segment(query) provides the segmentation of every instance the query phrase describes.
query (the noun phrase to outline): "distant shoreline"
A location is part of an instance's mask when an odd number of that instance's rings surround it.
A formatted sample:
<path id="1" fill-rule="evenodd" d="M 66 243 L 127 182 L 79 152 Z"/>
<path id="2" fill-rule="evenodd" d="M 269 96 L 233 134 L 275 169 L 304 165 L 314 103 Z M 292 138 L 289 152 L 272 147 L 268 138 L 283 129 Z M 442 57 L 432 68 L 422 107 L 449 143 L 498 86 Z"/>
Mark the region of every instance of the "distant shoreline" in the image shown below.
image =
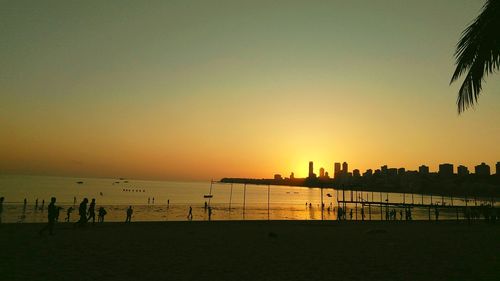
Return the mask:
<path id="1" fill-rule="evenodd" d="M 465 177 L 459 177 L 455 175 L 452 177 L 441 177 L 435 173 L 423 176 L 413 175 L 410 179 L 403 183 L 400 177 L 380 177 L 372 176 L 366 179 L 362 177 L 358 178 L 343 179 L 321 178 L 304 178 L 264 179 L 242 178 L 222 178 L 219 183 L 262 185 L 290 186 L 314 188 L 330 188 L 338 190 L 347 190 L 371 192 L 400 193 L 446 196 L 453 196 L 465 198 L 479 197 L 491 199 L 496 199 L 500 198 L 500 175 L 491 175 L 487 177 L 483 177 L 472 175 Z"/>

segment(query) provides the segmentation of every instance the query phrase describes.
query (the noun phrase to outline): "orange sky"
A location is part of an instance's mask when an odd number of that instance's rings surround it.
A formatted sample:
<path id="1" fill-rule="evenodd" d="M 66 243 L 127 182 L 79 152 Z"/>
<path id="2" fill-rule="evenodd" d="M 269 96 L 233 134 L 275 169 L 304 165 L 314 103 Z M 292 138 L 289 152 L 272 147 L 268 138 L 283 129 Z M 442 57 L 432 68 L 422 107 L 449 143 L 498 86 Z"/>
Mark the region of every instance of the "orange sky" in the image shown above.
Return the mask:
<path id="1" fill-rule="evenodd" d="M 8 3 L 1 19 L 0 72 L 0 173 L 142 178 L 149 179 L 200 180 L 224 177 L 271 177 L 275 174 L 306 176 L 309 159 L 331 173 L 334 162 L 348 161 L 350 168 L 377 168 L 384 164 L 415 169 L 421 164 L 428 164 L 434 171 L 443 162 L 472 166 L 484 161 L 493 166 L 500 158 L 500 110 L 500 81 L 497 74 L 488 77 L 477 108 L 457 116 L 455 101 L 459 84 L 448 85 L 454 67 L 453 52 L 461 31 L 477 15 L 482 2 L 464 1 L 424 1 L 403 4 L 398 1 L 385 1 L 361 5 L 357 3 L 301 1 L 234 3 L 215 5 L 202 1 L 190 5 L 174 2 L 145 5 L 139 2 L 126 4 L 117 9 L 109 3 L 98 7 L 87 3 L 67 3 L 52 7 L 38 3 Z"/>

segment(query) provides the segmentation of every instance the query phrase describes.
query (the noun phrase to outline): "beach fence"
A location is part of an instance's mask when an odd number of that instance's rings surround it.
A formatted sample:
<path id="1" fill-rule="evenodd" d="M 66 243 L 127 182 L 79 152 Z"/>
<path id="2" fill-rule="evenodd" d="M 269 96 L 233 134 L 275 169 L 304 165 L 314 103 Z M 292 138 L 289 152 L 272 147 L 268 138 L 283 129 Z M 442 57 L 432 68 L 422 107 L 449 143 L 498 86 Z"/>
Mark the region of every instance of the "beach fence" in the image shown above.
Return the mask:
<path id="1" fill-rule="evenodd" d="M 229 183 L 211 180 L 209 192 L 211 202 L 215 186 L 229 186 L 228 211 L 233 212 L 238 216 L 238 209 L 240 213 L 240 219 L 260 220 L 264 219 L 271 220 L 293 219 L 316 220 L 361 220 L 446 220 L 474 220 L 491 213 L 492 217 L 496 212 L 497 199 L 493 198 L 488 199 L 475 197 L 471 198 L 428 194 L 379 192 L 373 191 L 363 191 L 352 189 L 319 188 L 318 198 L 314 201 L 318 204 L 305 204 L 294 202 L 285 202 L 281 200 L 273 203 L 273 189 L 280 188 L 281 190 L 288 188 L 292 190 L 298 188 L 293 186 L 289 187 L 270 185 L 261 185 L 242 183 Z M 260 204 L 248 204 L 248 189 L 266 191 L 265 197 Z M 235 190 L 241 191 L 242 203 L 235 203 L 233 196 Z M 326 199 L 336 203 L 336 205 L 325 205 Z M 295 213 L 295 215 L 287 215 L 286 207 L 290 209 L 290 213 Z M 304 209 L 301 213 L 297 208 Z M 233 216 L 231 219 L 238 219 Z"/>

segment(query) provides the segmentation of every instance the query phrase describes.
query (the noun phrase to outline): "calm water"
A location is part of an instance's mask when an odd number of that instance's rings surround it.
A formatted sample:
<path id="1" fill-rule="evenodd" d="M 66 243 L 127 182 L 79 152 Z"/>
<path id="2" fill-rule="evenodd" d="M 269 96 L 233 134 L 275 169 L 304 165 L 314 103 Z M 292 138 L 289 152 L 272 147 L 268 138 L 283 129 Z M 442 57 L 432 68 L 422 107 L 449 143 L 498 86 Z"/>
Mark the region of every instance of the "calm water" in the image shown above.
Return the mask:
<path id="1" fill-rule="evenodd" d="M 90 178 L 78 178 L 0 175 L 0 195 L 5 197 L 3 222 L 39 222 L 46 221 L 46 209 L 51 196 L 57 197 L 57 205 L 63 207 L 59 221 L 65 220 L 67 208 L 75 206 L 75 211 L 71 214 L 70 221 L 76 221 L 78 205 L 84 197 L 96 199 L 97 207 L 104 206 L 107 211 L 106 221 L 124 221 L 126 208 L 131 204 L 134 210 L 133 221 L 153 221 L 186 220 L 189 206 L 193 207 L 194 220 L 208 220 L 204 204 L 208 200 L 203 196 L 210 193 L 210 182 L 180 182 L 129 180 Z M 212 220 L 317 220 L 322 218 L 321 209 L 321 190 L 317 188 L 274 186 L 269 187 L 269 212 L 268 208 L 268 186 L 246 185 L 246 193 L 243 185 L 213 184 L 210 202 L 213 209 Z M 465 205 L 465 199 L 447 198 L 395 193 L 345 192 L 344 195 L 346 200 L 359 198 L 365 200 L 400 202 L 431 203 L 461 205 Z M 322 219 L 329 220 L 336 220 L 337 195 L 342 199 L 342 193 L 332 189 L 323 189 L 323 198 L 325 208 Z M 364 207 L 365 219 L 380 220 L 385 214 L 385 209 L 381 211 L 380 207 Z M 353 211 L 353 219 L 361 219 L 361 205 L 348 204 L 348 212 Z M 428 219 L 428 210 L 415 208 L 413 212 L 413 219 Z M 455 210 L 442 209 L 439 218 L 455 219 L 457 215 Z M 26 198 L 28 202 L 25 208 L 22 200 Z M 38 199 L 38 205 L 35 209 L 35 200 Z M 311 203 L 311 207 L 306 207 L 306 202 Z M 46 200 L 42 211 L 42 200 Z M 477 200 L 477 205 L 484 201 Z M 475 204 L 472 200 L 467 204 Z"/>

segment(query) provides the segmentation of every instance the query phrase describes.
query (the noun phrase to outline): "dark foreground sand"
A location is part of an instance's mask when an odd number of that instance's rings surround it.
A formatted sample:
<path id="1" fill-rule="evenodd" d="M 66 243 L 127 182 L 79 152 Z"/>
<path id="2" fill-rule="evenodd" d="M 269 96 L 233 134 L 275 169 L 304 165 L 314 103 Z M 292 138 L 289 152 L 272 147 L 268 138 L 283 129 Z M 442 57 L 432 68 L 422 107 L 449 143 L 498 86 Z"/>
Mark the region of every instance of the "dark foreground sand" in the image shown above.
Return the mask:
<path id="1" fill-rule="evenodd" d="M 129 224 L 111 223 L 80 229 L 62 223 L 57 226 L 56 235 L 39 237 L 37 232 L 41 224 L 0 224 L 0 280 L 217 280 L 465 280 L 500 280 L 500 224 L 488 225 L 482 222 L 470 225 L 456 222 L 438 222 L 389 223 L 385 222 L 353 223 L 284 221 L 283 222 L 200 222 L 136 223 Z"/>

